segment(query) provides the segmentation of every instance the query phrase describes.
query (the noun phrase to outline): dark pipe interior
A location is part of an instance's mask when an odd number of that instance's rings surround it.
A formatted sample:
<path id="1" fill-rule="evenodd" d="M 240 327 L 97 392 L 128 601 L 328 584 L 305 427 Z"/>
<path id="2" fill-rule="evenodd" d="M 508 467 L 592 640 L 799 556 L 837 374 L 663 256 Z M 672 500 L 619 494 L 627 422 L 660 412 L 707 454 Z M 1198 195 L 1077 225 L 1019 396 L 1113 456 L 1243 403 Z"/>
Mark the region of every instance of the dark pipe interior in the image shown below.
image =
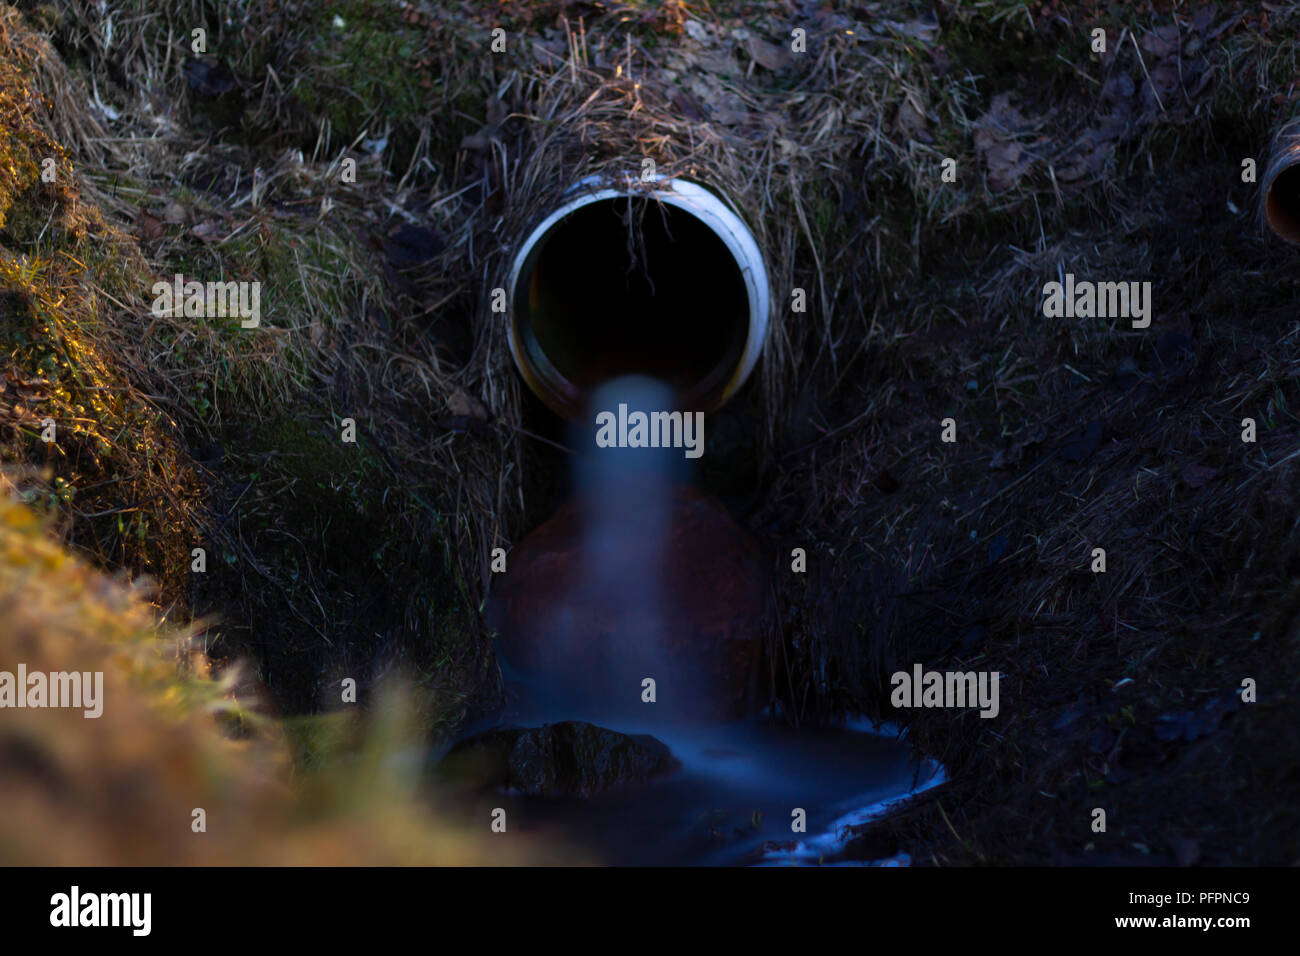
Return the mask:
<path id="1" fill-rule="evenodd" d="M 653 377 L 696 397 L 726 382 L 745 348 L 749 315 L 748 296 L 739 267 L 721 239 L 701 221 L 683 209 L 649 200 L 619 198 L 594 202 L 580 208 L 555 225 L 533 251 L 521 274 L 515 307 L 526 348 L 540 351 L 567 380 L 584 390 L 621 375 L 638 374 Z"/>
<path id="2" fill-rule="evenodd" d="M 1281 238 L 1294 243 L 1300 243 L 1300 165 L 1292 165 L 1280 171 L 1269 183 L 1265 203 L 1266 216 L 1271 227 Z"/>

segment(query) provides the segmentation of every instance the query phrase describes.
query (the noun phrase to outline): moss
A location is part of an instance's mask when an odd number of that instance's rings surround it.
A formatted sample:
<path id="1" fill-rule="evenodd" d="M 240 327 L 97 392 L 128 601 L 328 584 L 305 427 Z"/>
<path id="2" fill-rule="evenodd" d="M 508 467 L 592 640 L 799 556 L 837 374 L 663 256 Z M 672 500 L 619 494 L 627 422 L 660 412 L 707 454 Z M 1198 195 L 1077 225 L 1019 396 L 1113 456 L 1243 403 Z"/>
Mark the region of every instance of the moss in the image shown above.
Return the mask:
<path id="1" fill-rule="evenodd" d="M 28 260 L 0 250 L 0 287 L 8 288 L 10 304 L 0 337 L 7 373 L 19 385 L 22 413 L 0 430 L 0 460 L 39 465 L 49 480 L 26 487 L 26 499 L 40 510 L 62 515 L 71 525 L 72 540 L 107 565 L 123 564 L 154 575 L 172 588 L 183 579 L 195 532 L 185 499 L 194 494 L 165 419 L 124 381 L 98 340 L 93 312 L 84 316 L 67 306 L 64 291 L 55 299 L 54 292 L 70 277 L 52 260 Z M 45 422 L 54 423 L 54 442 L 44 441 Z"/>
<path id="2" fill-rule="evenodd" d="M 460 138 L 482 125 L 486 90 L 456 81 L 465 74 L 486 68 L 487 31 L 461 17 L 453 24 L 443 18 L 381 0 L 345 0 L 339 4 L 288 3 L 248 24 L 244 38 L 248 52 L 240 59 L 247 73 L 260 82 L 270 68 L 292 92 L 294 133 L 305 148 L 312 148 L 322 127 L 331 129 L 335 146 L 356 142 L 363 134 L 375 141 L 386 135 L 388 142 L 383 158 L 389 169 L 402 169 L 412 159 L 422 136 L 429 136 L 433 153 L 449 163 Z M 283 132 L 280 116 L 268 122 L 264 117 L 249 117 L 247 134 L 252 142 Z"/>
<path id="3" fill-rule="evenodd" d="M 0 367 L 14 398 L 0 418 L 0 462 L 26 466 L 22 485 L 27 501 L 65 527 L 71 541 L 105 564 L 153 574 L 175 595 L 184 579 L 194 532 L 195 491 L 166 418 L 132 386 L 125 371 L 131 364 L 102 312 L 138 298 L 132 285 L 146 270 L 136 250 L 90 206 L 81 202 L 69 158 L 39 125 L 43 106 L 14 56 L 0 54 Z M 44 441 L 45 422 L 55 423 L 55 441 Z M 12 19 L 0 24 L 0 31 L 14 28 Z M 55 173 L 51 182 L 41 175 L 47 169 Z"/>

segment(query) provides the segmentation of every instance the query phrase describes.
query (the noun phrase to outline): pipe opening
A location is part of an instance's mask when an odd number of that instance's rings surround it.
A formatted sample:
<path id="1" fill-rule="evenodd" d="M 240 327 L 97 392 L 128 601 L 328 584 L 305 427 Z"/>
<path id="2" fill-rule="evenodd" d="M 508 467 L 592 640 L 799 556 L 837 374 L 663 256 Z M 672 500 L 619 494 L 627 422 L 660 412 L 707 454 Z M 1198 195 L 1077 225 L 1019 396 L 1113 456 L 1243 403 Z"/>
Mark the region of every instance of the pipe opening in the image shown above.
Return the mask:
<path id="1" fill-rule="evenodd" d="M 571 419 L 585 415 L 587 399 L 600 384 L 625 376 L 646 376 L 673 387 L 681 409 L 712 411 L 728 399 L 752 370 L 766 332 L 768 299 L 765 269 L 748 229 L 717 197 L 694 185 L 671 181 L 650 192 L 609 189 L 576 198 L 552 214 L 528 237 L 515 260 L 509 290 L 511 345 L 517 365 L 530 387 L 554 410 Z"/>
<path id="2" fill-rule="evenodd" d="M 1265 211 L 1267 220 L 1270 226 L 1279 237 L 1291 243 L 1300 243 L 1300 165 L 1291 165 L 1279 171 L 1268 183 L 1265 201 Z"/>

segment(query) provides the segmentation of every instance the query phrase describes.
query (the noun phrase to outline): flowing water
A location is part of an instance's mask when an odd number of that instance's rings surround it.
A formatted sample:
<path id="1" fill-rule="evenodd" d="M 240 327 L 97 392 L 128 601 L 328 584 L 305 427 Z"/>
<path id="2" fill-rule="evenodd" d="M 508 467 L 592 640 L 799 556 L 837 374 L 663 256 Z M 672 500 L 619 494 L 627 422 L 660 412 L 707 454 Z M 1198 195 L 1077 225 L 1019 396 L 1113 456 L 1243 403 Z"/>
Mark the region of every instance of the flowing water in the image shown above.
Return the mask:
<path id="1" fill-rule="evenodd" d="M 854 725 L 845 728 L 793 730 L 758 720 L 738 723 L 665 725 L 657 721 L 619 721 L 597 718 L 590 721 L 627 733 L 648 733 L 665 743 L 682 764 L 678 770 L 643 786 L 611 791 L 584 799 L 544 798 L 515 793 L 493 794 L 494 806 L 506 808 L 512 826 L 582 849 L 591 860 L 617 865 L 735 865 L 839 862 L 847 826 L 861 824 L 887 810 L 891 803 L 944 782 L 943 770 L 931 761 L 918 762 L 894 729 Z M 803 811 L 803 832 L 793 830 L 797 811 Z M 521 716 L 520 725 L 540 723 Z"/>
<path id="2" fill-rule="evenodd" d="M 624 733 L 651 735 L 669 747 L 681 767 L 644 785 L 614 790 L 583 799 L 542 798 L 518 793 L 492 794 L 493 805 L 505 808 L 514 827 L 552 836 L 602 862 L 620 864 L 740 864 L 833 861 L 841 851 L 844 828 L 884 811 L 892 801 L 943 782 L 943 770 L 930 761 L 918 762 L 897 731 L 854 723 L 831 729 L 791 729 L 761 718 L 727 722 L 700 718 L 700 695 L 709 693 L 709 681 L 683 667 L 681 656 L 670 651 L 668 608 L 675 599 L 664 575 L 673 484 L 686 480 L 681 449 L 592 448 L 588 432 L 575 480 L 583 517 L 578 546 L 580 575 L 571 575 L 543 615 L 546 640 L 527 673 L 513 672 L 507 659 L 502 666 L 515 692 L 515 704 L 502 716 L 505 724 L 527 727 L 576 719 Z M 597 390 L 592 411 L 616 409 L 620 402 L 639 409 L 670 409 L 673 393 L 646 379 L 622 379 Z M 617 622 L 593 652 L 589 619 L 578 610 L 598 601 L 605 621 Z M 644 676 L 656 675 L 655 702 L 645 701 Z"/>

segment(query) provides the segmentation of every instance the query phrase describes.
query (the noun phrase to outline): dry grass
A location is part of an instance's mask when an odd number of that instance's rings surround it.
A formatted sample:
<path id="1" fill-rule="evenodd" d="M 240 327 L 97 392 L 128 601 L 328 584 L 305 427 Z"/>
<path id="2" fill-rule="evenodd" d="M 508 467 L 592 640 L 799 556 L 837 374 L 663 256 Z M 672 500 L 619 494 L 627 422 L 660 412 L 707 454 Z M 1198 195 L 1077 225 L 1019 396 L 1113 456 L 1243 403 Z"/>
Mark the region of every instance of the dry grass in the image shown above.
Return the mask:
<path id="1" fill-rule="evenodd" d="M 526 862 L 538 851 L 527 838 L 495 842 L 485 819 L 480 829 L 437 822 L 421 789 L 416 762 L 402 758 L 422 746 L 407 697 L 394 686 L 363 724 L 355 715 L 316 729 L 317 749 L 314 769 L 294 771 L 289 742 L 279 728 L 242 711 L 233 701 L 234 673 L 219 682 L 209 678 L 203 648 L 183 631 L 161 629 L 143 594 L 88 567 L 52 541 L 30 511 L 8 500 L 0 500 L 0 658 L 8 670 L 21 661 L 30 672 L 103 672 L 102 716 L 87 719 L 78 709 L 7 709 L 0 738 L 0 796 L 7 810 L 0 821 L 0 858 L 8 865 L 482 865 Z M 239 742 L 228 738 L 215 718 L 238 719 L 256 729 Z M 195 808 L 205 810 L 205 831 L 192 830 Z"/>
<path id="2" fill-rule="evenodd" d="M 1269 127 L 1287 115 L 1251 85 L 1289 63 L 1294 47 L 1235 30 L 1203 50 L 1218 83 L 1200 97 L 1180 89 L 1181 116 L 1135 115 L 1094 181 L 1076 182 L 1058 204 L 1051 169 L 1062 150 L 1061 125 L 1043 123 L 1055 142 L 1039 144 L 1021 179 L 1000 193 L 1001 218 L 960 216 L 926 232 L 918 247 L 919 279 L 874 329 L 822 431 L 785 460 L 765 511 L 784 545 L 815 548 L 807 581 L 784 577 L 786 704 L 805 716 L 861 707 L 907 725 L 914 744 L 948 764 L 954 782 L 864 836 L 855 852 L 884 855 L 903 849 L 923 863 L 1294 862 L 1300 856 L 1293 810 L 1297 760 L 1293 677 L 1269 681 L 1273 690 L 1203 740 L 1169 740 L 1163 730 L 1173 719 L 1265 674 L 1293 674 L 1296 655 L 1297 536 L 1294 283 L 1292 254 L 1256 229 L 1254 188 L 1239 179 L 1243 156 L 1265 161 Z M 919 661 L 931 669 L 998 670 L 1004 677 L 1001 717 L 982 722 L 973 711 L 894 711 L 885 703 L 889 674 Z M 1040 290 L 1061 273 L 1154 282 L 1153 328 L 1142 333 L 1117 320 L 1043 319 Z M 1113 104 L 1037 80 L 1054 114 L 1090 124 Z M 1089 66 L 1099 84 L 1126 71 L 1140 92 L 1144 66 L 1123 47 L 1116 62 Z M 1110 813 L 1110 834 L 1091 833 L 1090 812 L 1099 805 Z M 940 444 L 940 419 L 957 420 L 958 444 Z M 1094 546 L 1108 551 L 1106 575 L 1089 571 Z M 1245 416 L 1260 424 L 1258 444 L 1240 441 Z M 1071 35 L 1039 19 L 1040 41 Z M 1032 87 L 1006 83 L 1032 105 Z M 1180 17 L 1184 40 L 1196 34 Z"/>
<path id="3" fill-rule="evenodd" d="M 113 67 L 107 65 L 105 12 L 63 4 L 49 24 L 63 49 L 89 66 L 77 77 L 62 69 L 46 42 L 22 29 L 9 11 L 15 65 L 46 91 L 46 110 L 29 108 L 42 130 L 65 138 L 77 159 L 77 183 L 96 203 L 133 229 L 152 268 L 135 258 L 125 267 L 92 269 L 84 281 L 131 317 L 104 322 L 94 336 L 128 378 L 177 423 L 171 434 L 197 459 L 207 497 L 186 542 L 158 542 L 186 570 L 190 545 L 202 544 L 214 558 L 208 576 L 165 576 L 164 595 L 196 610 L 224 612 L 210 645 L 222 658 L 253 653 L 280 707 L 293 712 L 328 707 L 336 672 L 358 678 L 364 692 L 395 666 L 421 675 L 429 692 L 429 720 L 452 726 L 476 698 L 490 701 L 495 687 L 487 632 L 478 617 L 490 548 L 505 542 L 516 501 L 504 483 L 518 454 L 516 433 L 475 420 L 468 436 L 447 402 L 479 390 L 481 360 L 452 364 L 429 329 L 434 278 L 399 274 L 389 255 L 393 224 L 418 220 L 406 207 L 428 201 L 360 152 L 357 183 L 341 177 L 346 149 L 325 156 L 329 136 L 318 139 L 316 153 L 214 142 L 193 128 L 206 122 L 190 113 L 183 73 L 189 22 L 208 23 L 214 12 L 199 5 L 189 12 L 142 6 L 114 20 Z M 153 279 L 180 272 L 188 278 L 260 281 L 266 287 L 262 328 L 243 331 L 236 320 L 199 320 L 147 314 Z M 341 458 L 340 422 L 354 419 L 360 444 Z M 230 40 L 219 24 L 209 23 L 214 50 Z M 114 113 L 111 136 L 95 96 Z M 259 106 L 247 118 L 252 127 L 263 121 Z M 279 632 L 269 652 L 262 634 Z M 485 396 L 493 410 L 498 400 L 490 385 Z"/>

